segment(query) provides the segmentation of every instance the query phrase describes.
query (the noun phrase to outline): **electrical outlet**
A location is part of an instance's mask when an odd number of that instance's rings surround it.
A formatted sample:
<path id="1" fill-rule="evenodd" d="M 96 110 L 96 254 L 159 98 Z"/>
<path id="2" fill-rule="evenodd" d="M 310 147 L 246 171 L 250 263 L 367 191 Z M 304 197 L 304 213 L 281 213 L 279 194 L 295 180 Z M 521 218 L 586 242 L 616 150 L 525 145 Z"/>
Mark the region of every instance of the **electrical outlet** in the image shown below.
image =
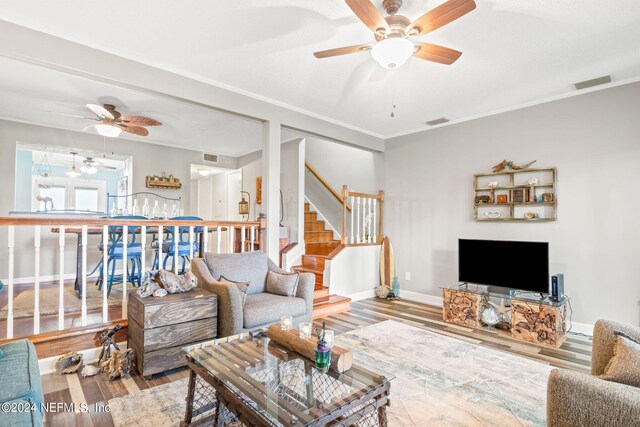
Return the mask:
<path id="1" fill-rule="evenodd" d="M 411 279 L 411 273 L 409 272 L 405 272 L 405 279 L 406 281 L 410 281 Z"/>

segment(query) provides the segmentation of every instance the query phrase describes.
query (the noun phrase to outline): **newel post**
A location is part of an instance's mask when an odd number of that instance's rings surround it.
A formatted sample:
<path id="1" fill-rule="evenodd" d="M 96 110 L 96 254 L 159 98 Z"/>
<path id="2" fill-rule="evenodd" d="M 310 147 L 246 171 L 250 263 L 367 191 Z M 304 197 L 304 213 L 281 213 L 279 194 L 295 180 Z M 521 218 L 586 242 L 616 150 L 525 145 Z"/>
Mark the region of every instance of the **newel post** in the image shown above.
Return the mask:
<path id="1" fill-rule="evenodd" d="M 348 193 L 348 189 L 347 185 L 343 185 L 341 197 L 342 197 L 342 203 L 343 207 L 342 211 L 342 224 L 341 243 L 346 244 L 348 243 L 346 222 L 347 222 L 347 209 Z"/>
<path id="2" fill-rule="evenodd" d="M 378 194 L 379 204 L 379 229 L 378 238 L 380 242 L 384 239 L 383 232 L 383 203 L 384 193 L 381 189 Z"/>
<path id="3" fill-rule="evenodd" d="M 266 242 L 266 233 L 267 221 L 266 217 L 264 213 L 260 213 L 258 220 L 259 222 L 258 240 L 259 239 L 258 245 L 261 251 L 262 250 L 267 250 L 268 248 Z"/>

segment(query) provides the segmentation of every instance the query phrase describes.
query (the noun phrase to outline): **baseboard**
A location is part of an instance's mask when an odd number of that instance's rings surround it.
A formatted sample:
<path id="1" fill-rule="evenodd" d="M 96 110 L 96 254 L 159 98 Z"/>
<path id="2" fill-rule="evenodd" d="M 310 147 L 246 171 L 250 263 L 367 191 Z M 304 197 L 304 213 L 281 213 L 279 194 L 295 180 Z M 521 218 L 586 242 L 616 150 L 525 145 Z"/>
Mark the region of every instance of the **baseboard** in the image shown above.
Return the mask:
<path id="1" fill-rule="evenodd" d="M 56 372 L 55 365 L 60 356 L 54 356 L 43 359 L 38 359 L 40 374 L 44 375 Z M 83 356 L 83 364 L 86 365 L 91 364 L 97 362 L 101 351 L 100 347 L 95 348 L 79 351 L 77 352 Z M 121 342 L 116 344 L 122 349 L 127 348 L 127 342 Z"/>
<path id="2" fill-rule="evenodd" d="M 354 302 L 375 297 L 375 290 L 371 289 L 373 290 L 369 290 L 356 293 L 348 295 L 345 296 L 349 298 Z"/>
<path id="3" fill-rule="evenodd" d="M 423 303 L 440 307 L 443 306 L 442 296 L 436 296 L 425 294 L 409 291 L 400 290 L 400 298 Z"/>
<path id="4" fill-rule="evenodd" d="M 583 335 L 593 336 L 593 333 L 594 325 L 585 323 L 577 322 L 573 322 L 569 323 L 567 320 L 567 328 L 571 328 L 570 332 L 574 333 L 585 334 Z"/>

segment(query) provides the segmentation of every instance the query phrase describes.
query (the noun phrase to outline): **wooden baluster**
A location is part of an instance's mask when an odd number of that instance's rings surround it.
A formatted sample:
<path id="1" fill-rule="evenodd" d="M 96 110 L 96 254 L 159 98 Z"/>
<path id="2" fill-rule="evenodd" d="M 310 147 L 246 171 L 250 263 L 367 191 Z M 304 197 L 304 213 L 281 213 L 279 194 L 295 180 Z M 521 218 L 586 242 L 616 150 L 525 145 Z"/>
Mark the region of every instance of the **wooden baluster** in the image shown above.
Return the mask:
<path id="1" fill-rule="evenodd" d="M 372 237 L 372 241 L 373 243 L 377 243 L 377 230 L 376 226 L 377 214 L 377 199 L 373 199 L 373 206 L 372 213 L 373 219 L 372 224 L 373 224 L 372 228 L 372 232 L 373 236 Z"/>
<path id="2" fill-rule="evenodd" d="M 194 228 L 193 226 L 189 226 L 189 261 L 193 260 L 194 254 L 193 247 L 195 238 L 194 237 Z M 188 269 L 190 269 L 190 261 L 187 266 Z"/>
<path id="3" fill-rule="evenodd" d="M 13 305 L 14 283 L 14 259 L 15 237 L 15 226 L 8 226 L 8 271 L 7 296 L 8 300 L 7 325 L 7 338 L 9 339 L 13 338 Z"/>
<path id="4" fill-rule="evenodd" d="M 59 281 L 58 322 L 58 330 L 64 330 L 64 262 L 65 240 L 65 227 L 60 225 L 59 230 Z"/>
<path id="5" fill-rule="evenodd" d="M 240 233 L 241 231 L 240 240 L 240 246 L 241 244 L 240 252 L 243 253 L 245 252 L 245 243 L 246 231 L 246 227 L 243 225 L 241 228 Z"/>
<path id="6" fill-rule="evenodd" d="M 122 283 L 123 288 L 122 291 L 122 318 L 125 319 L 127 318 L 127 314 L 128 280 L 128 226 L 124 225 L 122 229 L 123 266 Z"/>
<path id="7" fill-rule="evenodd" d="M 218 254 L 221 253 L 221 246 L 222 234 L 221 227 L 219 226 L 216 227 L 217 241 L 217 252 Z"/>
<path id="8" fill-rule="evenodd" d="M 87 280 L 87 256 L 88 234 L 88 229 L 87 225 L 82 225 L 82 260 L 81 283 L 82 291 L 81 314 L 81 326 L 86 326 L 87 322 L 87 307 L 86 302 Z"/>
<path id="9" fill-rule="evenodd" d="M 178 266 L 180 242 L 180 237 L 179 228 L 178 226 L 174 226 L 173 231 L 174 236 L 173 237 L 173 247 L 174 255 L 173 259 L 174 263 L 174 274 L 178 274 Z"/>
<path id="10" fill-rule="evenodd" d="M 356 231 L 356 239 L 355 243 L 360 243 L 360 211 L 361 199 L 359 196 L 356 200 L 357 204 L 357 211 L 356 218 L 357 222 Z"/>
<path id="11" fill-rule="evenodd" d="M 35 270 L 34 297 L 34 311 L 33 315 L 34 327 L 34 335 L 39 334 L 40 328 L 39 300 L 40 282 L 40 255 L 41 233 L 41 228 L 37 224 L 34 228 Z"/>
<path id="12" fill-rule="evenodd" d="M 250 250 L 253 252 L 255 249 L 255 226 L 251 226 L 250 229 Z"/>
<path id="13" fill-rule="evenodd" d="M 103 244 L 103 254 L 102 277 L 102 313 L 103 323 L 108 322 L 108 273 L 109 239 L 109 227 L 105 225 L 103 228 L 103 234 L 102 238 Z"/>
<path id="14" fill-rule="evenodd" d="M 355 229 L 354 216 L 356 208 L 355 201 L 355 197 L 351 195 L 351 208 L 352 206 L 351 214 L 350 235 L 350 243 L 353 244 L 355 243 L 354 230 Z"/>

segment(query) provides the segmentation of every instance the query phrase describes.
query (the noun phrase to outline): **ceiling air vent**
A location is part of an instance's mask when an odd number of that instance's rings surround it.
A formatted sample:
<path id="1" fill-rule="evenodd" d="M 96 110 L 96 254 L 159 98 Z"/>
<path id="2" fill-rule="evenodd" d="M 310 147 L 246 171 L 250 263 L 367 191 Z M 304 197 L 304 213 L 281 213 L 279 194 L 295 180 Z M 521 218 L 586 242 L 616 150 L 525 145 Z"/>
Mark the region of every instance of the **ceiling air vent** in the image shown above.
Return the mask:
<path id="1" fill-rule="evenodd" d="M 217 164 L 219 160 L 218 155 L 206 153 L 204 153 L 203 156 L 203 160 L 206 162 L 212 163 L 216 163 Z"/>
<path id="2" fill-rule="evenodd" d="M 443 117 L 429 121 L 426 122 L 427 125 L 432 126 L 433 126 L 449 122 L 449 119 L 445 118 L 446 117 Z"/>
<path id="3" fill-rule="evenodd" d="M 604 76 L 576 83 L 574 85 L 577 90 L 579 90 L 599 85 L 609 83 L 611 82 L 611 76 L 609 75 L 605 75 L 607 76 Z"/>

